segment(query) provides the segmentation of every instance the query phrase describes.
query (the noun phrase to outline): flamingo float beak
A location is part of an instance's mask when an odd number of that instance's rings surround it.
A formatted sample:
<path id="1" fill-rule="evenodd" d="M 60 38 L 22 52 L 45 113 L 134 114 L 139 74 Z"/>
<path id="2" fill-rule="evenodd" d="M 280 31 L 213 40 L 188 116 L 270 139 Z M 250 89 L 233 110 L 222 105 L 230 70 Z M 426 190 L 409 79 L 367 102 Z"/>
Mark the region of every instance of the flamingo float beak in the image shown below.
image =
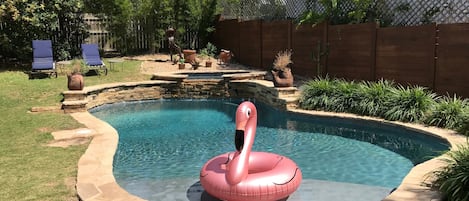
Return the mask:
<path id="1" fill-rule="evenodd" d="M 235 135 L 235 147 L 237 151 L 241 152 L 242 149 L 244 144 L 244 130 L 236 130 Z"/>

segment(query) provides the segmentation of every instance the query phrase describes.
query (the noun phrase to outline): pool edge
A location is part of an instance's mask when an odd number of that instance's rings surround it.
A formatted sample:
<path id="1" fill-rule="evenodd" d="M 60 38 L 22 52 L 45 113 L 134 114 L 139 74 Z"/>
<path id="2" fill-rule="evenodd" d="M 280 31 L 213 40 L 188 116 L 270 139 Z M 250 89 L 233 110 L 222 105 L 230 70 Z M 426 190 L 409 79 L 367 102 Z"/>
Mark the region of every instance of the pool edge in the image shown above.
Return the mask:
<path id="1" fill-rule="evenodd" d="M 119 186 L 116 181 L 113 174 L 112 163 L 114 155 L 117 149 L 118 137 L 117 131 L 111 126 L 105 122 L 95 117 L 87 111 L 83 111 L 69 114 L 76 120 L 97 133 L 93 138 L 87 149 L 78 162 L 78 170 L 76 187 L 78 195 L 82 201 L 94 200 L 144 200 L 136 196 L 132 195 Z M 424 185 L 424 182 L 429 173 L 444 165 L 440 159 L 444 156 L 439 156 L 417 165 L 413 167 L 400 184 L 390 195 L 382 200 L 387 201 L 413 200 L 418 201 L 439 200 L 441 196 L 438 192 L 432 190 L 428 185 Z M 433 127 L 428 127 L 423 125 L 398 122 L 393 122 L 377 118 L 356 115 L 352 114 L 302 110 L 298 109 L 286 108 L 287 111 L 298 113 L 320 116 L 357 119 L 401 126 L 418 131 L 423 134 L 429 134 L 443 139 L 449 142 L 452 150 L 457 149 L 458 145 L 462 144 L 466 142 L 466 138 L 451 130 L 444 129 Z"/>

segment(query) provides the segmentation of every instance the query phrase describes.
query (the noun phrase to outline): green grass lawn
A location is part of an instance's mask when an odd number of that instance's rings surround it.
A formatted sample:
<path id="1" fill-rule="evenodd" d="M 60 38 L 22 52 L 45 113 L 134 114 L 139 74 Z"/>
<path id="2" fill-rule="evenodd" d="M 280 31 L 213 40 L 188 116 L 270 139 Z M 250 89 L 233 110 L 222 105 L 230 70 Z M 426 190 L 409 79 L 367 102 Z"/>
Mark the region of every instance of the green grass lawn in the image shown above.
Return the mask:
<path id="1" fill-rule="evenodd" d="M 0 177 L 0 200 L 55 200 L 59 201 L 70 200 L 78 200 L 75 188 L 78 161 L 88 145 L 73 146 L 66 148 L 57 148 L 45 146 L 53 139 L 51 132 L 61 130 L 83 127 L 67 114 L 55 112 L 31 113 L 29 112 L 32 107 L 43 106 L 60 106 L 62 98 L 61 92 L 67 90 L 67 80 L 66 75 L 60 73 L 58 78 L 28 79 L 28 75 L 20 71 L 9 71 L 5 70 L 0 73 Z M 140 74 L 140 61 L 124 61 L 124 70 L 117 68 L 106 76 L 84 76 L 85 86 L 95 85 L 105 83 L 145 80 L 149 80 L 151 76 Z"/>

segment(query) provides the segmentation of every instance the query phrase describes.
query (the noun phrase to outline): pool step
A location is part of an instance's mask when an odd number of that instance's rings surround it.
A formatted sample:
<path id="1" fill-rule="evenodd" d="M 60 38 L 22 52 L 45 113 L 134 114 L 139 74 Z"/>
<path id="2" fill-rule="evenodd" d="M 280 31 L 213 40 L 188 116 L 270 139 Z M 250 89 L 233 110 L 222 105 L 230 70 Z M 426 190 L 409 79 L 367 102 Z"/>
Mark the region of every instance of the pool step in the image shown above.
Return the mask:
<path id="1" fill-rule="evenodd" d="M 82 90 L 69 90 L 71 91 L 66 91 L 62 92 L 63 96 L 64 96 L 64 100 L 68 101 L 72 101 L 85 100 L 87 95 L 87 93 Z"/>
<path id="2" fill-rule="evenodd" d="M 276 87 L 278 88 L 274 88 L 278 90 L 277 95 L 279 98 L 286 97 L 299 97 L 300 93 L 298 89 L 295 87 L 288 87 L 280 88 Z"/>
<path id="3" fill-rule="evenodd" d="M 62 102 L 62 109 L 63 109 L 65 113 L 83 112 L 87 111 L 87 107 L 86 106 L 88 102 L 89 101 L 83 100 L 68 100 Z"/>

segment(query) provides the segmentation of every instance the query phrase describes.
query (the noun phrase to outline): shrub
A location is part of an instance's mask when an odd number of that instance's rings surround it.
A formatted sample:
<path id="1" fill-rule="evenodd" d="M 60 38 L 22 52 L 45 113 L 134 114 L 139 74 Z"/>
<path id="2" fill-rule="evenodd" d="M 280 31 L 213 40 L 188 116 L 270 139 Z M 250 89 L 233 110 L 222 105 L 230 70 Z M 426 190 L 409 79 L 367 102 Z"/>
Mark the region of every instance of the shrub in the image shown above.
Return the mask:
<path id="1" fill-rule="evenodd" d="M 379 82 L 371 82 L 367 81 L 361 83 L 360 94 L 363 98 L 361 100 L 357 105 L 357 111 L 359 114 L 371 116 L 383 116 L 386 111 L 387 111 L 388 107 L 386 104 L 388 99 L 389 100 L 393 90 L 395 90 L 393 81 L 381 80 L 377 81 Z"/>
<path id="2" fill-rule="evenodd" d="M 320 110 L 327 110 L 332 103 L 333 96 L 335 88 L 333 81 L 328 77 L 323 78 L 316 78 L 313 80 L 306 83 L 303 87 L 303 92 L 300 98 L 299 102 L 299 106 L 304 109 L 307 109 L 311 110 L 315 109 Z"/>
<path id="3" fill-rule="evenodd" d="M 388 104 L 389 108 L 384 114 L 384 118 L 390 120 L 396 121 L 413 122 L 417 122 L 422 120 L 425 115 L 431 108 L 435 104 L 435 100 L 436 94 L 429 92 L 426 88 L 417 86 L 418 87 L 406 87 L 399 85 L 396 90 L 392 90 L 392 94 L 386 104 Z"/>
<path id="4" fill-rule="evenodd" d="M 355 113 L 358 109 L 358 104 L 364 98 L 362 93 L 360 84 L 352 81 L 351 82 L 341 79 L 331 79 L 328 77 L 323 78 L 317 78 L 312 81 L 308 82 L 303 88 L 303 92 L 300 98 L 300 107 L 304 109 L 313 109 L 337 112 L 346 112 Z"/>
<path id="5" fill-rule="evenodd" d="M 461 119 L 462 118 L 460 125 L 455 129 L 461 134 L 467 136 L 469 136 L 469 111 L 467 111 L 462 115 Z"/>
<path id="6" fill-rule="evenodd" d="M 359 84 L 356 83 L 352 81 L 351 82 L 341 79 L 336 79 L 333 81 L 335 88 L 335 89 L 333 93 L 333 99 L 332 103 L 330 110 L 336 112 L 347 112 L 354 113 L 357 109 L 357 105 L 363 98 L 363 97 L 358 89 L 360 88 Z"/>
<path id="7" fill-rule="evenodd" d="M 217 47 L 211 43 L 209 42 L 208 42 L 205 48 L 201 49 L 200 52 L 201 55 L 213 58 L 215 55 L 217 51 Z"/>
<path id="8" fill-rule="evenodd" d="M 461 124 L 463 120 L 463 115 L 467 112 L 469 107 L 467 99 L 460 99 L 455 96 L 453 97 L 445 96 L 445 97 L 438 99 L 438 101 L 428 117 L 426 117 L 425 122 L 426 124 L 441 127 L 453 129 L 457 129 Z"/>
<path id="9" fill-rule="evenodd" d="M 448 152 L 446 158 L 442 160 L 448 164 L 442 168 L 438 170 L 433 172 L 433 175 L 436 176 L 436 180 L 433 182 L 434 186 L 438 188 L 446 197 L 448 201 L 465 201 L 469 200 L 469 148 L 466 144 L 466 146 L 459 146 L 457 150 Z"/>

